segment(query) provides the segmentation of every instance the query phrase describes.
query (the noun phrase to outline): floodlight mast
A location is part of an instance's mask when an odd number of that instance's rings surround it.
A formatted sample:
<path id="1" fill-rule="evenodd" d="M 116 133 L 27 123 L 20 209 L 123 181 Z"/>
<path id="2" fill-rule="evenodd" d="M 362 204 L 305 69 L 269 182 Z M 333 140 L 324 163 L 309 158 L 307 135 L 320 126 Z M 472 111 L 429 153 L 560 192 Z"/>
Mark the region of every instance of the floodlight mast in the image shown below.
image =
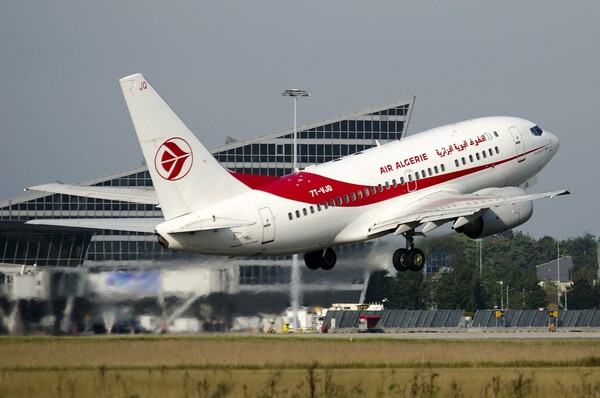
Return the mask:
<path id="1" fill-rule="evenodd" d="M 297 97 L 307 97 L 312 96 L 307 91 L 299 89 L 287 89 L 280 95 L 294 98 L 294 111 L 293 134 L 293 172 L 298 172 L 297 151 Z"/>
<path id="2" fill-rule="evenodd" d="M 298 330 L 298 315 L 299 297 L 300 293 L 299 290 L 300 274 L 298 264 L 298 254 L 294 254 L 292 257 L 291 293 L 293 320 L 293 331 L 295 334 Z M 280 94 L 283 96 L 292 97 L 294 101 L 293 139 L 293 172 L 295 173 L 299 171 L 297 159 L 297 97 L 309 97 L 310 95 L 307 91 L 299 89 L 287 89 Z"/>

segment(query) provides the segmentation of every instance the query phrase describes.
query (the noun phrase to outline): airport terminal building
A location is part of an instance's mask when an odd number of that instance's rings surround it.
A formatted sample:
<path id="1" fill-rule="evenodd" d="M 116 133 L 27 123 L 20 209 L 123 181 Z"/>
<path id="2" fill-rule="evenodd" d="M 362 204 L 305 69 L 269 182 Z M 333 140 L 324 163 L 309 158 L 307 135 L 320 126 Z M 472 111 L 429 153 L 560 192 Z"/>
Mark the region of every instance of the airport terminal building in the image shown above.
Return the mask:
<path id="1" fill-rule="evenodd" d="M 165 250 L 158 244 L 155 235 L 141 233 L 86 230 L 24 224 L 27 220 L 47 218 L 103 218 L 162 217 L 161 209 L 151 205 L 98 199 L 62 194 L 51 194 L 32 191 L 21 197 L 0 202 L 0 263 L 34 265 L 41 267 L 82 267 L 93 273 L 120 270 L 139 270 L 200 265 L 214 274 L 208 279 L 216 281 L 218 288 L 208 290 L 234 293 L 260 291 L 266 286 L 288 292 L 291 275 L 291 257 L 255 259 L 229 259 Z M 401 138 L 405 136 L 415 98 L 410 98 L 300 126 L 297 130 L 299 168 L 326 162 Z M 274 176 L 282 176 L 292 172 L 293 129 L 284 130 L 241 141 L 228 137 L 225 144 L 210 151 L 226 169 L 238 172 Z M 331 296 L 332 292 L 353 292 L 354 296 L 346 298 L 355 301 L 365 289 L 369 271 L 388 266 L 391 252 L 376 256 L 378 240 L 339 250 L 338 266 L 332 271 L 311 272 L 302 267 L 301 276 L 304 290 Z M 84 186 L 153 187 L 146 165 L 136 168 L 86 180 L 76 184 Z M 365 254 L 356 255 L 357 251 Z"/>

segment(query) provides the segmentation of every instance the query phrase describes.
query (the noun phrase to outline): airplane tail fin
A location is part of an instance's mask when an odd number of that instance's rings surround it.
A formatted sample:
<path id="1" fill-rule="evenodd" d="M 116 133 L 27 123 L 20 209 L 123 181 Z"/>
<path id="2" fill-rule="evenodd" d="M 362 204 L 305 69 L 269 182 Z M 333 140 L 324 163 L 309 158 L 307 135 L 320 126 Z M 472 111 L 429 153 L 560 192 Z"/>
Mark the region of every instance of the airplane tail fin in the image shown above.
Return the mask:
<path id="1" fill-rule="evenodd" d="M 250 189 L 237 180 L 225 169 L 216 160 L 191 132 L 141 74 L 135 74 L 119 80 L 125 100 L 137 134 L 165 219 L 169 220 L 196 210 L 207 207 Z"/>

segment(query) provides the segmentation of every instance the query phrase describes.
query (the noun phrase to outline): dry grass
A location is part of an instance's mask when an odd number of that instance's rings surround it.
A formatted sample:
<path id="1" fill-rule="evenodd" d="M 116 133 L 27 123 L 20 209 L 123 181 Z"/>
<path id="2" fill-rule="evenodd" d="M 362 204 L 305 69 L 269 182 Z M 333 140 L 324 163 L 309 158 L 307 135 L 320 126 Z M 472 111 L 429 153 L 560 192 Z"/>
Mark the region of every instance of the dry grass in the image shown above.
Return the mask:
<path id="1" fill-rule="evenodd" d="M 560 341 L 475 341 L 356 339 L 336 339 L 279 337 L 265 338 L 210 337 L 166 338 L 158 337 L 42 338 L 12 338 L 0 339 L 0 369 L 11 369 L 94 368 L 102 366 L 106 368 L 164 367 L 227 368 L 301 368 L 317 362 L 322 366 L 335 367 L 392 367 L 397 368 L 434 367 L 571 366 L 600 365 L 600 342 Z"/>
<path id="2" fill-rule="evenodd" d="M 290 336 L 259 338 L 213 337 L 170 338 L 160 337 L 92 338 L 0 338 L 0 397 L 27 396 L 69 397 L 91 396 L 120 397 L 317 397 L 460 397 L 561 396 L 600 397 L 600 343 L 575 341 L 418 341 L 410 340 L 297 338 Z"/>

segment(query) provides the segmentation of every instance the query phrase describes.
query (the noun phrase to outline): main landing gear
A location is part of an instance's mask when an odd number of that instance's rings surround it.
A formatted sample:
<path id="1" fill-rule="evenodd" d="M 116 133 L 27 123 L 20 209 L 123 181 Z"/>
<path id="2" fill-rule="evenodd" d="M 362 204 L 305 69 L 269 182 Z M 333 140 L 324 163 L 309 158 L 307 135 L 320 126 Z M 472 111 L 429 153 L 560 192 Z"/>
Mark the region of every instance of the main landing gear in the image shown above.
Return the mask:
<path id="1" fill-rule="evenodd" d="M 394 268 L 398 271 L 404 271 L 408 270 L 415 271 L 420 271 L 423 269 L 425 262 L 425 256 L 423 251 L 414 247 L 414 231 L 410 231 L 403 234 L 406 240 L 406 248 L 400 248 L 394 252 L 392 261 Z"/>
<path id="2" fill-rule="evenodd" d="M 335 265 L 337 258 L 335 251 L 331 247 L 326 249 L 313 252 L 305 253 L 304 257 L 305 265 L 311 270 L 315 270 L 320 268 L 324 270 L 331 270 Z"/>

